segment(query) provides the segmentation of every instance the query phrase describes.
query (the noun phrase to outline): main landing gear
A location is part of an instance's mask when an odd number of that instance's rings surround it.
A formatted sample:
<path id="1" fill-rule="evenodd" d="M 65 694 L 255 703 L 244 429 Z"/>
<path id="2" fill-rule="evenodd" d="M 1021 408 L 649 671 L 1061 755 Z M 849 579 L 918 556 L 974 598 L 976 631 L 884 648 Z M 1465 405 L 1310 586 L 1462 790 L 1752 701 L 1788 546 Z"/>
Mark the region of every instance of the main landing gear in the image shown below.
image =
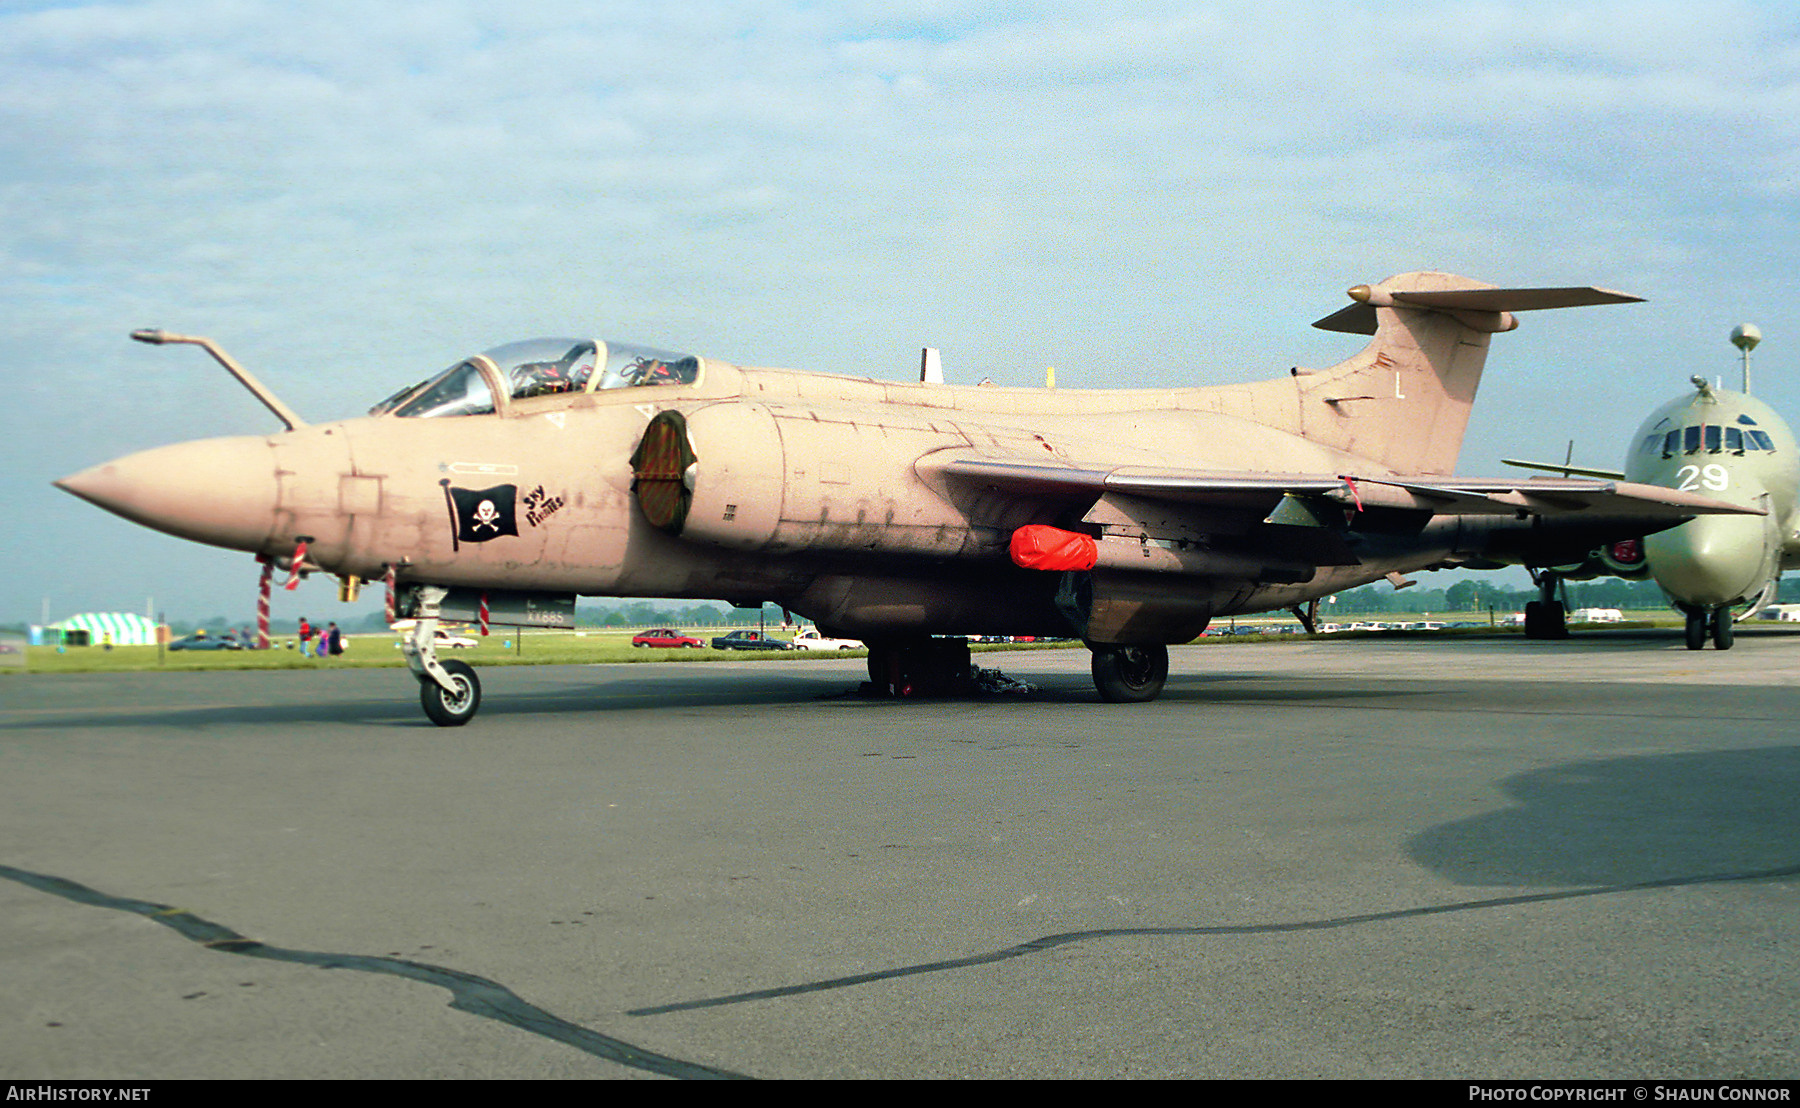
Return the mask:
<path id="1" fill-rule="evenodd" d="M 867 694 L 905 698 L 969 696 L 978 690 L 967 641 L 960 638 L 928 638 L 869 643 Z M 1153 700 L 1162 692 L 1168 675 L 1169 658 L 1166 644 L 1112 644 L 1088 643 L 1092 656 L 1092 675 L 1102 700 L 1113 703 L 1138 703 Z"/>
<path id="2" fill-rule="evenodd" d="M 1092 654 L 1091 670 L 1094 682 L 1102 700 L 1113 703 L 1137 703 L 1151 701 L 1161 694 L 1168 675 L 1169 659 L 1167 646 L 1163 644 L 1144 644 L 1130 645 L 1089 643 Z"/>
<path id="3" fill-rule="evenodd" d="M 877 696 L 910 697 L 970 696 L 976 690 L 967 640 L 962 638 L 918 638 L 885 642 L 870 642 L 867 662 L 870 681 L 867 690 Z"/>
<path id="4" fill-rule="evenodd" d="M 1730 649 L 1734 642 L 1734 623 L 1729 605 L 1715 608 L 1690 607 L 1684 609 L 1686 617 L 1685 643 L 1688 650 L 1702 650 L 1709 636 L 1717 649 L 1724 650 Z"/>
<path id="5" fill-rule="evenodd" d="M 1533 573 L 1533 579 L 1540 592 L 1540 600 L 1526 603 L 1524 632 L 1527 639 L 1564 639 L 1569 637 L 1565 605 L 1559 598 L 1560 577 L 1548 571 Z"/>

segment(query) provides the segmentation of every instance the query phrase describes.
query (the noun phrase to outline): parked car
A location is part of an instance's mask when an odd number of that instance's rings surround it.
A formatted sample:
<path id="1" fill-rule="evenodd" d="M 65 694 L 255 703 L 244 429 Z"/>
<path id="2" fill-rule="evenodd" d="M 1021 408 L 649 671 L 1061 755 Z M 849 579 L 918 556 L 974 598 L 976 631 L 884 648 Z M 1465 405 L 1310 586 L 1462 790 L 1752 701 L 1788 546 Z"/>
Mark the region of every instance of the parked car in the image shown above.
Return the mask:
<path id="1" fill-rule="evenodd" d="M 667 628 L 646 630 L 634 636 L 630 644 L 635 647 L 664 648 L 701 648 L 706 645 L 701 639 L 684 635 Z"/>
<path id="2" fill-rule="evenodd" d="M 775 639 L 757 631 L 739 630 L 711 639 L 711 645 L 714 649 L 729 650 L 784 650 L 793 649 L 792 644 L 785 640 Z"/>
<path id="3" fill-rule="evenodd" d="M 244 646 L 233 636 L 209 636 L 199 630 L 169 643 L 167 649 L 172 651 L 191 650 L 241 650 Z"/>
<path id="4" fill-rule="evenodd" d="M 803 650 L 818 651 L 863 649 L 865 645 L 862 641 L 827 637 L 814 628 L 809 628 L 798 632 L 792 643 L 793 648 Z"/>
<path id="5" fill-rule="evenodd" d="M 475 639 L 451 634 L 441 629 L 437 629 L 434 633 L 434 649 L 467 649 L 476 647 L 479 643 Z M 396 642 L 396 648 L 400 647 L 400 643 Z M 411 637 L 409 631 L 407 637 Z"/>

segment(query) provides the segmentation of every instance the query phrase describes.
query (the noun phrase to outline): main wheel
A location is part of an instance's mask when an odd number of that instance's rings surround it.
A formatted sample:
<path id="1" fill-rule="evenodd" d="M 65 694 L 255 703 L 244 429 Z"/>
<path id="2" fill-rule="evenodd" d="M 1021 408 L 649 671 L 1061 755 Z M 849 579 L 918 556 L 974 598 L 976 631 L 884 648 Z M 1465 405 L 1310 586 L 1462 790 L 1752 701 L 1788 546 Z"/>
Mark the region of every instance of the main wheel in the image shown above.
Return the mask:
<path id="1" fill-rule="evenodd" d="M 896 681 L 895 664 L 896 648 L 887 644 L 870 644 L 866 661 L 866 665 L 871 689 L 875 695 L 888 696 L 893 694 Z"/>
<path id="2" fill-rule="evenodd" d="M 1528 601 L 1524 608 L 1524 634 L 1526 638 L 1534 640 L 1546 637 L 1542 632 L 1543 610 L 1543 603 L 1539 601 Z"/>
<path id="3" fill-rule="evenodd" d="M 1092 677 L 1102 699 L 1114 703 L 1136 703 L 1154 700 L 1165 686 L 1168 670 L 1168 652 L 1165 644 L 1146 644 L 1142 645 L 1092 645 Z"/>
<path id="4" fill-rule="evenodd" d="M 1723 605 L 1711 614 L 1712 636 L 1715 647 L 1720 650 L 1727 650 L 1732 647 L 1734 640 L 1734 624 L 1730 608 Z"/>
<path id="5" fill-rule="evenodd" d="M 420 696 L 424 713 L 438 726 L 448 727 L 466 724 L 478 712 L 481 696 L 480 682 L 473 668 L 460 660 L 449 660 L 441 663 L 457 691 L 453 693 L 428 677 L 420 678 Z"/>
<path id="6" fill-rule="evenodd" d="M 1566 639 L 1570 637 L 1568 625 L 1566 607 L 1562 601 L 1550 601 L 1546 607 L 1546 620 L 1549 632 L 1548 637 L 1554 639 Z"/>
<path id="7" fill-rule="evenodd" d="M 1525 636 L 1530 639 L 1561 639 L 1569 636 L 1564 605 L 1559 601 L 1531 601 L 1525 605 Z"/>
<path id="8" fill-rule="evenodd" d="M 1696 608 L 1686 611 L 1685 644 L 1688 650 L 1700 650 L 1704 648 L 1709 633 L 1708 616 L 1704 609 Z"/>

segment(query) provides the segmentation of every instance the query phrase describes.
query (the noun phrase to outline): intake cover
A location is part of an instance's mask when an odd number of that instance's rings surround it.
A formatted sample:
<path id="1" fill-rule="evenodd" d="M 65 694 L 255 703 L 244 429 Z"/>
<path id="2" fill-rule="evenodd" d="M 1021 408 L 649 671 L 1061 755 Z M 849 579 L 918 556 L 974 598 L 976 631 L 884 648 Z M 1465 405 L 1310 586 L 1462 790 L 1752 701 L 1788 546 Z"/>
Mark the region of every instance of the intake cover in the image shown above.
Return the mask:
<path id="1" fill-rule="evenodd" d="M 661 530 L 679 535 L 686 523 L 693 496 L 686 474 L 697 459 L 688 438 L 686 420 L 679 411 L 659 412 L 650 422 L 631 460 L 634 475 L 633 489 L 646 520 Z"/>

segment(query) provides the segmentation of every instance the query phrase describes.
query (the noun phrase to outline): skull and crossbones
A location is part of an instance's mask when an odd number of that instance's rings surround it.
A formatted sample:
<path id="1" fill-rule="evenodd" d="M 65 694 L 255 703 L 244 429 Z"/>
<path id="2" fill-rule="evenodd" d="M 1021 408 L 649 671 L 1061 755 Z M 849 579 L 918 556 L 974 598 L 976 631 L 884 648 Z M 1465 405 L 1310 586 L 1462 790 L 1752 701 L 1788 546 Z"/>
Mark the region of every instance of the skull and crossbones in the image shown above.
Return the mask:
<path id="1" fill-rule="evenodd" d="M 498 534 L 499 530 L 498 526 L 499 514 L 496 506 L 492 500 L 483 499 L 473 513 L 474 526 L 473 530 L 478 530 L 485 527 Z"/>

